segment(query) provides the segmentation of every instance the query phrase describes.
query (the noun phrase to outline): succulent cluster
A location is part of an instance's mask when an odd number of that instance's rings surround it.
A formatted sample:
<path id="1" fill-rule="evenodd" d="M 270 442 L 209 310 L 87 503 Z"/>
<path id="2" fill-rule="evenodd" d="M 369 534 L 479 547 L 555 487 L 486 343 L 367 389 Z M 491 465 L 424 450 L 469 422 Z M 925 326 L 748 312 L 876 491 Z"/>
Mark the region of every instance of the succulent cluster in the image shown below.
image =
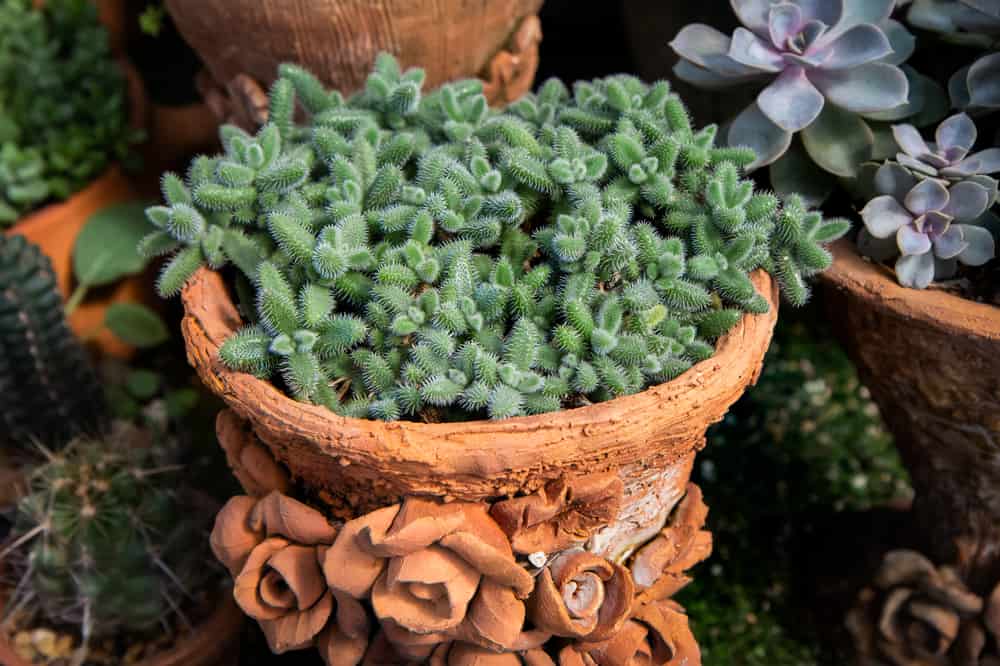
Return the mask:
<path id="1" fill-rule="evenodd" d="M 97 428 L 104 413 L 101 390 L 82 348 L 68 327 L 49 259 L 37 247 L 18 235 L 0 235 L 0 392 L 4 397 L 0 418 L 3 442 L 24 445 L 36 440 L 50 446 L 60 446 L 75 433 L 92 431 Z"/>
<path id="2" fill-rule="evenodd" d="M 205 566 L 208 525 L 191 518 L 191 505 L 177 489 L 178 466 L 172 465 L 168 449 L 134 426 L 118 422 L 107 436 L 100 439 L 80 438 L 32 470 L 29 492 L 19 501 L 8 563 L 21 578 L 9 603 L 48 624 L 77 626 L 85 649 L 90 640 L 175 626 L 179 609 L 189 604 L 213 570 Z"/>
<path id="3" fill-rule="evenodd" d="M 859 247 L 866 254 L 880 260 L 888 260 L 898 256 L 894 269 L 900 283 L 907 287 L 926 288 L 933 280 L 954 277 L 959 263 L 978 267 L 995 257 L 995 241 L 989 229 L 976 223 L 997 200 L 998 182 L 987 174 L 1000 173 L 1000 147 L 969 154 L 977 138 L 977 127 L 968 115 L 961 113 L 949 118 L 938 127 L 934 143 L 928 144 L 913 126 L 901 125 L 894 128 L 896 142 L 903 150 L 894 161 L 888 161 L 880 167 L 875 177 L 875 186 L 880 195 L 869 202 L 861 212 L 865 227 L 859 238 Z"/>
<path id="4" fill-rule="evenodd" d="M 0 227 L 10 226 L 22 215 L 52 199 L 63 199 L 78 191 L 113 162 L 128 159 L 130 146 L 139 137 L 129 125 L 126 81 L 123 72 L 111 56 L 106 29 L 98 22 L 96 6 L 88 0 L 49 0 L 39 9 L 29 0 L 0 0 Z"/>
<path id="5" fill-rule="evenodd" d="M 163 180 L 166 205 L 147 210 L 156 230 L 141 245 L 147 254 L 174 252 L 158 281 L 161 294 L 174 294 L 200 265 L 238 267 L 236 288 L 251 323 L 223 345 L 220 357 L 229 367 L 264 377 L 280 376 L 294 398 L 325 405 L 340 414 L 389 420 L 495 418 L 547 412 L 635 392 L 678 375 L 715 352 L 711 342 L 733 327 L 744 312 L 765 312 L 769 306 L 748 277 L 757 267 L 771 271 L 793 303 L 808 299 L 804 278 L 826 268 L 831 260 L 823 245 L 847 232 L 848 222 L 824 220 L 795 199 L 782 206 L 773 194 L 756 192 L 740 171 L 756 158 L 751 150 L 714 147 L 716 128 L 693 129 L 684 106 L 664 81 L 649 86 L 627 75 L 576 84 L 571 92 L 554 79 L 502 112 L 488 109 L 478 81 L 459 81 L 422 96 L 422 70 L 401 71 L 392 56 L 382 54 L 363 91 L 346 101 L 299 68 L 285 64 L 272 90 L 269 121 L 254 137 L 230 126 L 221 130 L 225 155 L 194 160 L 185 180 L 169 174 Z M 307 125 L 294 123 L 296 98 L 310 117 Z"/>

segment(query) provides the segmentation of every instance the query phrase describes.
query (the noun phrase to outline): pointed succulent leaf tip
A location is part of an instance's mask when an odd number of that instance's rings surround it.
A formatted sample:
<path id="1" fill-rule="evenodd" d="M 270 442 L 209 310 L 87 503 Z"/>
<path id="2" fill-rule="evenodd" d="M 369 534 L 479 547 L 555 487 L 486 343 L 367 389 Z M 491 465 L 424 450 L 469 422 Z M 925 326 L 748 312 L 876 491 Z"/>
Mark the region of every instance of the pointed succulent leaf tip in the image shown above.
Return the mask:
<path id="1" fill-rule="evenodd" d="M 345 416 L 385 419 L 505 418 L 549 411 L 637 392 L 673 378 L 714 352 L 712 344 L 748 313 L 763 313 L 769 306 L 748 276 L 756 268 L 771 271 L 791 303 L 803 303 L 810 293 L 804 279 L 828 267 L 831 255 L 822 247 L 848 230 L 842 221 L 824 222 L 793 196 L 783 205 L 772 194 L 755 192 L 741 170 L 758 159 L 752 149 L 716 147 L 716 126 L 696 129 L 682 103 L 664 82 L 650 86 L 628 75 L 575 84 L 573 94 L 554 81 L 503 111 L 488 110 L 477 83 L 458 82 L 424 94 L 420 72 L 403 72 L 390 57 L 380 57 L 366 89 L 347 100 L 323 90 L 314 77 L 295 67 L 281 68 L 285 91 L 274 103 L 305 110 L 305 117 L 276 113 L 256 137 L 231 127 L 223 130 L 224 156 L 196 159 L 185 182 L 165 181 L 167 204 L 148 213 L 160 225 L 150 245 L 179 249 L 160 282 L 173 293 L 200 264 L 233 264 L 240 273 L 241 310 L 252 323 L 223 344 L 219 357 L 229 368 L 272 379 L 297 399 L 321 404 Z M 676 44 L 701 62 L 740 76 L 755 72 L 728 56 L 731 40 L 706 28 L 694 28 Z M 792 134 L 771 123 L 755 105 L 757 124 L 766 125 L 779 150 L 764 145 L 764 160 L 784 151 Z M 804 49 L 823 33 L 818 22 L 795 33 Z"/>

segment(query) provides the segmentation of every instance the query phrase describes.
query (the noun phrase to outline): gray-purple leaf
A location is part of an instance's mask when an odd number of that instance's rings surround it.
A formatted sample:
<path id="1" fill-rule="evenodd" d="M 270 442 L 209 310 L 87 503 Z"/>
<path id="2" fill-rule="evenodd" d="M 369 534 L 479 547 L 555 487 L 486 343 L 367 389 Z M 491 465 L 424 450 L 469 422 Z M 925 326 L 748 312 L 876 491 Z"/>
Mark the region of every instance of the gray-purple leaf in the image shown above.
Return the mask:
<path id="1" fill-rule="evenodd" d="M 949 191 L 943 184 L 938 181 L 930 179 L 924 179 L 917 184 L 906 196 L 903 203 L 911 213 L 918 216 L 923 215 L 931 211 L 941 211 L 949 202 Z"/>
<path id="2" fill-rule="evenodd" d="M 933 280 L 935 263 L 934 257 L 932 253 L 900 256 L 895 265 L 895 271 L 900 284 L 907 287 L 922 289 L 926 288 Z"/>
<path id="3" fill-rule="evenodd" d="M 913 217 L 897 200 L 890 196 L 884 195 L 871 200 L 860 213 L 866 228 L 871 235 L 876 238 L 887 238 L 893 235 L 902 227 L 909 224 L 913 221 Z"/>
<path id="4" fill-rule="evenodd" d="M 989 230 L 976 225 L 963 224 L 957 226 L 961 227 L 964 238 L 968 245 L 957 257 L 961 263 L 972 266 L 980 266 L 993 259 L 996 254 L 995 241 Z"/>
<path id="5" fill-rule="evenodd" d="M 882 194 L 891 196 L 898 201 L 904 199 L 917 183 L 916 177 L 907 169 L 897 164 L 886 162 L 877 171 L 875 177 L 875 185 L 876 191 Z"/>
<path id="6" fill-rule="evenodd" d="M 961 181 L 951 186 L 949 193 L 949 199 L 946 206 L 940 208 L 941 212 L 960 222 L 968 222 L 976 219 L 984 213 L 990 204 L 990 195 L 987 189 L 976 183 L 969 181 Z M 938 181 L 925 180 L 926 183 Z"/>
<path id="7" fill-rule="evenodd" d="M 964 158 L 975 143 L 978 133 L 975 124 L 966 113 L 958 113 L 945 120 L 938 126 L 935 136 L 938 150 L 948 151 L 952 149 L 960 149 L 961 153 L 954 153 L 954 157 L 949 161 L 953 162 Z"/>
<path id="8" fill-rule="evenodd" d="M 926 233 L 919 232 L 911 223 L 898 228 L 896 236 L 897 245 L 902 255 L 913 255 L 924 254 L 931 250 L 932 245 L 931 240 Z"/>
<path id="9" fill-rule="evenodd" d="M 909 83 L 904 73 L 899 68 L 883 63 L 872 62 L 852 69 L 836 70 L 819 70 L 812 73 L 810 78 L 830 102 L 855 113 L 867 113 L 891 109 L 906 103 L 909 91 Z"/>
<path id="10" fill-rule="evenodd" d="M 770 85 L 761 92 L 756 100 L 761 112 L 782 129 L 788 132 L 797 132 L 813 123 L 822 111 L 824 103 L 823 95 L 811 84 L 802 67 L 794 66 L 788 68 Z"/>
<path id="11" fill-rule="evenodd" d="M 961 225 L 952 225 L 943 233 L 932 239 L 935 256 L 941 259 L 951 259 L 958 256 L 969 245 L 964 239 L 964 237 Z"/>
<path id="12" fill-rule="evenodd" d="M 782 129 L 775 124 L 764 115 L 756 103 L 747 107 L 731 124 L 728 135 L 728 145 L 733 146 L 744 146 L 752 148 L 758 157 L 750 166 L 751 170 L 770 164 L 783 154 L 788 148 L 791 142 L 793 134 Z"/>

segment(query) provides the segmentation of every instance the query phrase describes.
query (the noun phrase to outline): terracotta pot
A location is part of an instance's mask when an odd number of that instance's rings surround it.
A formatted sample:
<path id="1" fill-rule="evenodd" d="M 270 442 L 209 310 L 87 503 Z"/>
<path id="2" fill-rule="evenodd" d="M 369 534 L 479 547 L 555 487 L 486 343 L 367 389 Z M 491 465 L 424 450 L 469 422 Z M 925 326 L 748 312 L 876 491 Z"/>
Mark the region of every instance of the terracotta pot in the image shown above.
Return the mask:
<path id="1" fill-rule="evenodd" d="M 73 248 L 77 237 L 91 215 L 109 205 L 136 199 L 140 195 L 118 166 L 114 165 L 96 180 L 64 201 L 50 204 L 25 216 L 4 233 L 20 234 L 39 246 L 51 260 L 59 289 L 64 299 L 68 298 L 74 289 L 72 258 Z M 115 302 L 138 301 L 155 302 L 148 280 L 140 275 L 122 281 L 80 304 L 69 319 L 70 326 L 77 335 L 88 335 L 101 326 L 108 306 Z M 131 120 L 133 127 L 145 127 L 148 111 L 148 104 L 140 77 L 132 65 L 124 60 L 119 60 L 128 78 Z M 120 341 L 107 330 L 103 330 L 93 339 L 94 345 L 104 353 L 126 359 L 135 350 Z"/>
<path id="2" fill-rule="evenodd" d="M 504 420 L 449 423 L 386 422 L 339 417 L 325 408 L 297 402 L 266 381 L 224 368 L 218 357 L 219 347 L 242 323 L 220 274 L 201 268 L 181 292 L 185 313 L 182 325 L 189 360 L 205 383 L 230 407 L 219 416 L 216 431 L 234 472 L 250 497 L 236 497 L 220 512 L 212 538 L 214 552 L 240 581 L 254 574 L 244 567 L 247 533 L 279 534 L 292 540 L 297 553 L 324 553 L 328 585 L 347 587 L 336 603 L 361 611 L 368 589 L 351 582 L 370 573 L 370 555 L 359 555 L 354 534 L 399 509 L 392 529 L 409 535 L 392 554 L 404 556 L 406 575 L 420 595 L 440 581 L 436 557 L 454 563 L 440 547 L 411 532 L 405 522 L 442 527 L 460 514 L 469 517 L 459 542 L 486 540 L 460 549 L 467 564 L 491 576 L 514 571 L 506 581 L 525 579 L 528 587 L 502 593 L 494 586 L 476 596 L 466 623 L 441 625 L 432 635 L 420 619 L 411 625 L 378 600 L 371 603 L 384 633 L 361 631 L 355 622 L 346 647 L 338 624 L 315 639 L 322 653 L 350 648 L 353 661 L 369 646 L 365 663 L 401 663 L 446 654 L 455 635 L 488 646 L 522 651 L 527 663 L 548 664 L 561 636 L 586 636 L 589 629 L 576 633 L 559 600 L 575 586 L 557 572 L 561 594 L 547 568 L 535 592 L 523 561 L 572 563 L 602 571 L 616 612 L 601 613 L 596 636 L 576 642 L 561 664 L 592 663 L 593 655 L 649 650 L 654 632 L 672 646 L 650 663 L 700 665 L 698 649 L 682 610 L 668 599 L 691 580 L 686 571 L 711 553 L 711 535 L 702 528 L 707 510 L 696 487 L 687 484 L 696 452 L 705 445 L 705 432 L 758 376 L 777 316 L 778 288 L 763 270 L 753 274 L 754 284 L 772 305 L 767 315 L 748 315 L 719 343 L 717 354 L 672 381 L 631 396 L 576 409 Z M 347 520 L 339 536 L 326 520 L 331 516 Z M 289 494 L 311 501 L 322 513 L 297 503 Z M 334 572 L 343 572 L 345 583 L 331 582 Z M 296 628 L 313 615 L 295 615 Z M 271 649 L 284 649 L 280 633 Z M 511 549 L 520 554 L 523 564 L 515 564 Z M 380 653 L 386 640 L 394 646 Z"/>
<path id="3" fill-rule="evenodd" d="M 508 41 L 525 18 L 535 16 L 543 0 L 450 0 L 433 2 L 426 0 L 169 0 L 165 3 L 181 33 L 201 57 L 213 77 L 223 88 L 242 75 L 260 83 L 266 89 L 275 78 L 277 65 L 285 61 L 302 64 L 331 86 L 348 93 L 361 88 L 379 51 L 393 52 L 405 67 L 418 66 L 426 69 L 428 89 L 450 80 L 480 75 L 492 79 L 491 60 L 507 47 Z M 514 62 L 505 62 L 510 79 L 520 91 L 493 94 L 491 101 L 516 98 L 529 88 L 537 63 L 538 31 L 526 53 L 516 55 Z"/>
<path id="4" fill-rule="evenodd" d="M 144 170 L 151 175 L 151 190 L 159 192 L 159 175 L 168 170 L 183 171 L 193 155 L 218 152 L 218 119 L 207 104 L 201 102 L 177 106 L 152 103 L 147 131 L 147 140 L 142 147 Z"/>
<path id="5" fill-rule="evenodd" d="M 1000 308 L 966 299 L 939 289 L 914 290 L 900 286 L 889 268 L 862 259 L 851 243 L 843 240 L 834 246 L 835 264 L 823 277 L 829 320 L 856 363 L 862 377 L 882 411 L 910 473 L 916 492 L 912 522 L 923 538 L 926 553 L 940 563 L 954 564 L 974 592 L 987 593 L 1000 578 Z"/>
<path id="6" fill-rule="evenodd" d="M 135 662 L 133 666 L 234 666 L 238 662 L 240 643 L 240 633 L 242 629 L 244 618 L 228 593 L 221 596 L 219 602 L 213 612 L 189 634 L 176 643 L 171 649 L 144 660 Z M 31 663 L 19 657 L 5 636 L 0 635 L 0 663 L 4 666 L 32 666 Z"/>
<path id="7" fill-rule="evenodd" d="M 633 481 L 688 460 L 704 445 L 707 426 L 721 418 L 729 407 L 758 376 L 777 316 L 778 289 L 765 272 L 753 275 L 755 285 L 772 305 L 767 315 L 746 316 L 719 344 L 717 354 L 670 382 L 633 395 L 582 408 L 507 420 L 448 423 L 386 422 L 339 417 L 324 408 L 295 401 L 268 382 L 223 367 L 218 357 L 219 346 L 242 322 L 219 274 L 203 269 L 189 281 L 182 294 L 186 314 L 182 324 L 189 360 L 209 388 L 222 397 L 239 416 L 250 421 L 256 434 L 305 487 L 322 493 L 329 503 L 354 512 L 394 502 L 402 495 L 429 495 L 474 501 L 533 490 L 566 472 L 587 473 L 617 470 Z"/>

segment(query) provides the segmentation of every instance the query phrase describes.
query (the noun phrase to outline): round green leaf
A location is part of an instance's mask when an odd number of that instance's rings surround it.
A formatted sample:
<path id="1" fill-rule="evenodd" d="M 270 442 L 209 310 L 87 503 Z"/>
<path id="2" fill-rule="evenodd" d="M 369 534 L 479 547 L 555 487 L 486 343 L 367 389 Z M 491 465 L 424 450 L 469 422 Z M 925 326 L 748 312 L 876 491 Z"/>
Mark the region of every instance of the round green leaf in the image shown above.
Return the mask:
<path id="1" fill-rule="evenodd" d="M 94 287 L 110 284 L 126 276 L 140 273 L 146 265 L 146 259 L 139 255 L 137 248 L 140 240 L 153 229 L 146 219 L 144 212 L 147 204 L 139 202 L 128 202 L 109 206 L 98 211 L 91 216 L 76 239 L 73 255 L 73 266 L 76 279 L 79 283 Z"/>
<path id="2" fill-rule="evenodd" d="M 825 170 L 835 175 L 846 177 L 854 177 L 860 164 L 870 159 L 874 143 L 874 137 L 870 128 L 860 117 L 830 104 L 826 104 L 821 114 L 814 123 L 802 131 L 801 135 L 805 149 L 814 162 Z"/>
<path id="3" fill-rule="evenodd" d="M 149 400 L 159 391 L 161 379 L 159 373 L 144 369 L 138 369 L 129 373 L 126 379 L 126 385 L 129 392 L 133 396 L 142 400 Z"/>
<path id="4" fill-rule="evenodd" d="M 105 316 L 105 325 L 120 339 L 127 344 L 140 348 L 153 347 L 166 341 L 169 336 L 167 328 L 159 315 L 147 307 L 136 303 L 118 303 L 110 305 Z"/>

